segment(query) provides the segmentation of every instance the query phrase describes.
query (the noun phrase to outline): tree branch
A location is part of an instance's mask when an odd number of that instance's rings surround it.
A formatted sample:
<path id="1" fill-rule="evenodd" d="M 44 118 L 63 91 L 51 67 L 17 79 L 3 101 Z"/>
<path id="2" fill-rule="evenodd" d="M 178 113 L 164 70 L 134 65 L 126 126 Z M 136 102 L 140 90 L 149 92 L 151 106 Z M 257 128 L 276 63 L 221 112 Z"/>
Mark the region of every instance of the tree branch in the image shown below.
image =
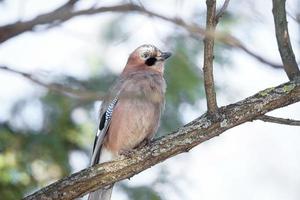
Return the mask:
<path id="1" fill-rule="evenodd" d="M 256 119 L 266 122 L 281 124 L 286 125 L 296 126 L 300 126 L 300 120 L 287 119 L 283 118 L 276 117 L 265 115 L 263 115 L 256 118 Z"/>
<path id="2" fill-rule="evenodd" d="M 86 194 L 97 189 L 102 188 L 117 181 L 128 178 L 154 165 L 180 153 L 185 153 L 197 145 L 219 135 L 225 131 L 248 121 L 251 121 L 264 114 L 272 110 L 292 104 L 300 101 L 300 82 L 293 81 L 271 88 L 269 88 L 234 104 L 232 104 L 219 108 L 220 117 L 216 120 L 212 121 L 209 116 L 205 114 L 176 131 L 171 134 L 155 140 L 149 145 L 134 151 L 129 158 L 122 157 L 115 161 L 98 165 L 88 168 L 56 182 L 24 198 L 24 200 L 43 199 L 73 199 Z"/>
<path id="3" fill-rule="evenodd" d="M 276 36 L 278 47 L 283 64 L 286 73 L 290 80 L 293 80 L 295 77 L 300 76 L 299 68 L 298 67 L 292 47 L 290 40 L 287 23 L 285 6 L 286 0 L 273 0 L 273 11 L 272 9 L 275 26 Z"/>
<path id="4" fill-rule="evenodd" d="M 229 4 L 230 0 L 225 0 L 222 6 L 217 13 L 216 16 L 215 21 L 216 19 L 216 23 L 218 23 L 220 18 L 223 16 Z"/>
<path id="5" fill-rule="evenodd" d="M 269 66 L 275 69 L 283 69 L 283 66 L 272 62 L 267 60 L 268 59 L 263 58 L 261 55 L 257 54 L 249 49 L 245 46 L 242 44 L 243 45 L 239 46 L 239 48 L 249 55 L 253 57 L 260 62 Z"/>
<path id="6" fill-rule="evenodd" d="M 87 15 L 91 15 L 103 13 L 108 12 L 121 12 L 125 13 L 132 12 L 136 12 L 141 14 L 145 14 L 151 17 L 155 17 L 171 23 L 181 27 L 190 33 L 196 38 L 201 39 L 206 35 L 210 35 L 215 38 L 215 40 L 223 43 L 230 46 L 238 48 L 242 50 L 249 55 L 255 58 L 259 61 L 271 67 L 276 69 L 283 68 L 282 66 L 271 62 L 263 58 L 247 48 L 243 43 L 236 38 L 230 35 L 222 33 L 214 33 L 213 35 L 195 24 L 189 24 L 185 23 L 182 19 L 178 18 L 172 18 L 164 16 L 146 9 L 143 7 L 130 3 L 113 6 L 94 8 L 85 9 L 77 11 L 73 11 L 73 7 L 67 7 L 59 8 L 54 11 L 44 14 L 38 16 L 31 20 L 22 22 L 18 22 L 10 24 L 4 26 L 0 26 L 0 43 L 1 43 L 7 40 L 25 32 L 34 30 L 34 28 L 40 25 L 48 25 L 49 28 L 55 27 L 61 23 L 78 16 Z"/>
<path id="7" fill-rule="evenodd" d="M 6 66 L 1 66 L 0 64 L 0 69 L 3 70 L 20 75 L 29 80 L 33 82 L 50 90 L 60 94 L 69 96 L 77 98 L 81 100 L 102 100 L 104 96 L 104 94 L 100 92 L 94 92 L 83 90 L 75 89 L 68 87 L 66 87 L 60 84 L 50 83 L 46 83 L 36 78 L 31 74 L 23 72 L 10 68 Z"/>
<path id="8" fill-rule="evenodd" d="M 33 30 L 36 26 L 41 25 L 52 24 L 51 28 L 74 17 L 84 15 L 91 15 L 99 13 L 110 12 L 125 12 L 132 11 L 140 9 L 140 7 L 130 3 L 107 7 L 91 8 L 77 11 L 73 11 L 74 5 L 77 1 L 72 0 L 73 3 L 67 3 L 53 11 L 48 13 L 39 15 L 33 19 L 28 21 L 18 22 L 0 27 L 0 43 L 1 43 L 24 32 Z"/>
<path id="9" fill-rule="evenodd" d="M 206 96 L 208 113 L 213 116 L 217 111 L 218 107 L 217 105 L 216 94 L 214 84 L 213 71 L 214 47 L 214 38 L 207 35 L 206 35 L 204 39 L 204 61 L 203 65 L 204 83 Z M 214 34 L 217 23 L 215 16 L 216 16 L 216 0 L 206 0 L 207 9 L 206 24 L 206 32 L 211 32 Z"/>

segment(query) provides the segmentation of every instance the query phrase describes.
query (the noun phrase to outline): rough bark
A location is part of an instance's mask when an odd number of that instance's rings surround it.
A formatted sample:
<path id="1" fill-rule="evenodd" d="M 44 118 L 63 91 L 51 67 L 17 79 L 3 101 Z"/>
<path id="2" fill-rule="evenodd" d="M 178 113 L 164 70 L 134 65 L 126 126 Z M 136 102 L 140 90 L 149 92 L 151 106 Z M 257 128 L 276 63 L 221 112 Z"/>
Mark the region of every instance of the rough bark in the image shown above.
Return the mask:
<path id="1" fill-rule="evenodd" d="M 180 153 L 186 152 L 197 145 L 219 135 L 230 128 L 234 127 L 246 122 L 251 121 L 264 114 L 272 110 L 292 104 L 296 102 L 300 101 L 300 82 L 293 81 L 275 87 L 266 89 L 256 94 L 236 103 L 219 108 L 219 116 L 213 121 L 205 114 L 176 131 L 164 137 L 155 140 L 149 145 L 135 151 L 128 157 L 123 157 L 115 161 L 94 166 L 83 170 L 77 173 L 73 174 L 46 187 L 29 196 L 24 198 L 24 200 L 43 199 L 73 199 L 77 197 L 82 196 L 90 192 L 108 185 L 120 180 L 128 178 L 154 165 Z"/>

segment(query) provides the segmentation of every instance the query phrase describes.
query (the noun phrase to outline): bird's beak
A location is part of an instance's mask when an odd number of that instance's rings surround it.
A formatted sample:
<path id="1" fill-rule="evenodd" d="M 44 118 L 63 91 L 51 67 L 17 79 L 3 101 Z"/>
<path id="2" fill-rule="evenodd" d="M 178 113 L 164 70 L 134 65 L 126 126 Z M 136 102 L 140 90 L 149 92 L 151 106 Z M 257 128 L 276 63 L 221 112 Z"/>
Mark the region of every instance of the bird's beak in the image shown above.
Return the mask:
<path id="1" fill-rule="evenodd" d="M 163 61 L 170 57 L 172 54 L 171 52 L 161 52 L 161 53 L 158 58 L 158 59 Z"/>

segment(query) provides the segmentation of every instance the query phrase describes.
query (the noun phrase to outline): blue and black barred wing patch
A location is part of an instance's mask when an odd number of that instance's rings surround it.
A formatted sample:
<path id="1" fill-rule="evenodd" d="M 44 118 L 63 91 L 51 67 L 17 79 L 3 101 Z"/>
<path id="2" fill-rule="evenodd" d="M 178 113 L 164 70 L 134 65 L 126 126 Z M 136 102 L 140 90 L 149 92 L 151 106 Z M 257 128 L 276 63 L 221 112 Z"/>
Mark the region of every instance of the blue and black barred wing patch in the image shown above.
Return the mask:
<path id="1" fill-rule="evenodd" d="M 101 120 L 99 124 L 99 130 L 102 131 L 104 127 L 111 119 L 113 110 L 118 100 L 116 97 L 109 105 L 105 113 L 102 115 Z"/>
<path id="2" fill-rule="evenodd" d="M 118 96 L 114 98 L 108 106 L 106 111 L 102 114 L 96 136 L 94 142 L 92 159 L 91 160 L 91 164 L 93 165 L 97 163 L 98 163 L 101 149 L 101 146 L 103 142 L 104 137 L 106 134 L 107 130 L 108 130 L 114 108 L 118 101 Z"/>

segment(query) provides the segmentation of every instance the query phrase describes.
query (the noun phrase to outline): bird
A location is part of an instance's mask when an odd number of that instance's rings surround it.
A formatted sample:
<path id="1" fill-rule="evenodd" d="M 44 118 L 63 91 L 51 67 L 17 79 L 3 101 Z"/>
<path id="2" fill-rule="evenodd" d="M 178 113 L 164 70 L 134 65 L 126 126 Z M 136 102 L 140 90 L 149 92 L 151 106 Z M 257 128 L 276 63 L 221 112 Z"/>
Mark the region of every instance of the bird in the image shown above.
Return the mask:
<path id="1" fill-rule="evenodd" d="M 164 68 L 165 60 L 172 56 L 171 52 L 163 52 L 153 45 L 149 44 L 144 44 L 135 49 L 130 55 L 122 72 L 113 85 L 111 86 L 102 102 L 99 117 L 99 124 L 96 136 L 94 142 L 90 166 L 97 164 L 111 161 L 123 154 L 125 154 L 137 147 L 149 143 L 156 133 L 160 123 L 160 118 L 165 106 L 165 101 L 166 83 L 164 77 Z M 89 194 L 88 200 L 110 200 L 112 192 L 113 184 L 104 188 L 99 189 Z"/>

